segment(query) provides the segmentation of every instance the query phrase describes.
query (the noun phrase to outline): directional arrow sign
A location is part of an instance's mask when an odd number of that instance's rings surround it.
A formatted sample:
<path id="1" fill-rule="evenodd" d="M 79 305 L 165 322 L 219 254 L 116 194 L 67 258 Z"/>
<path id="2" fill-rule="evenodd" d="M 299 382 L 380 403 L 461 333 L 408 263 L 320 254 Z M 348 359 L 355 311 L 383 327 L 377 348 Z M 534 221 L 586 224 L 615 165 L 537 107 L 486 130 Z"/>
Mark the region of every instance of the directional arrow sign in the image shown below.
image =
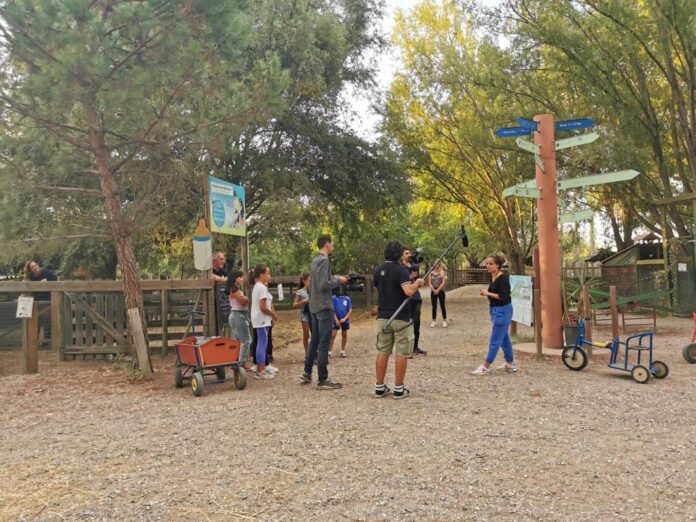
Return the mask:
<path id="1" fill-rule="evenodd" d="M 628 169 L 630 170 L 626 170 L 609 173 L 593 175 L 584 177 L 559 180 L 557 185 L 559 190 L 567 189 L 592 185 L 611 183 L 629 180 L 637 177 L 640 173 L 637 171 Z"/>
<path id="2" fill-rule="evenodd" d="M 524 118 L 519 118 L 515 121 L 522 127 L 533 131 L 537 131 L 538 129 L 538 123 L 532 120 L 531 120 Z"/>
<path id="3" fill-rule="evenodd" d="M 577 221 L 591 219 L 593 216 L 593 211 L 590 209 L 583 210 L 569 213 L 565 213 L 560 215 L 560 223 L 562 224 L 569 223 Z"/>
<path id="4" fill-rule="evenodd" d="M 521 138 L 518 138 L 515 140 L 518 147 L 525 151 L 530 152 L 534 154 L 540 154 L 540 146 L 536 144 L 532 143 Z"/>
<path id="5" fill-rule="evenodd" d="M 533 198 L 540 198 L 540 191 L 535 188 L 529 188 L 518 186 L 513 186 L 505 189 L 502 194 L 505 197 L 513 196 Z"/>
<path id="6" fill-rule="evenodd" d="M 495 135 L 499 137 L 513 137 L 517 136 L 530 135 L 532 132 L 532 130 L 520 127 L 512 127 L 510 128 L 502 128 L 495 131 Z"/>
<path id="7" fill-rule="evenodd" d="M 534 157 L 536 166 L 543 172 L 545 171 L 544 161 L 543 160 L 539 154 L 535 154 Z"/>
<path id="8" fill-rule="evenodd" d="M 555 150 L 561 150 L 567 148 L 586 144 L 591 143 L 598 139 L 599 135 L 595 133 L 589 133 L 555 141 Z"/>
<path id="9" fill-rule="evenodd" d="M 555 124 L 555 130 L 558 131 L 576 130 L 578 129 L 587 128 L 595 125 L 596 121 L 592 119 L 588 118 L 583 118 L 579 119 L 574 119 L 570 120 L 558 121 Z"/>

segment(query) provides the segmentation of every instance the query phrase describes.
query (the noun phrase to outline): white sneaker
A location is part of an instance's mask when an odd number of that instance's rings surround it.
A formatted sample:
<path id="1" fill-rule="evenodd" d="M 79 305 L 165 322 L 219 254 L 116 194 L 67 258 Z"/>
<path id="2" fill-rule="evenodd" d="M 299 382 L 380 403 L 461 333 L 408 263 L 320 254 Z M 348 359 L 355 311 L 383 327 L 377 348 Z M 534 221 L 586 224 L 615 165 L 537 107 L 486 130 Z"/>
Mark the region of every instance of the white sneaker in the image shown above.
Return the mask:
<path id="1" fill-rule="evenodd" d="M 347 353 L 345 351 L 341 351 L 340 353 L 340 357 L 344 357 L 343 358 L 347 357 Z"/>
<path id="2" fill-rule="evenodd" d="M 436 322 L 434 321 L 432 321 L 430 325 L 431 329 L 432 328 L 436 326 Z"/>
<path id="3" fill-rule="evenodd" d="M 279 369 L 271 364 L 270 364 L 266 366 L 266 370 L 267 370 L 274 374 L 274 375 L 278 373 L 279 371 Z"/>
<path id="4" fill-rule="evenodd" d="M 257 372 L 255 373 L 255 377 L 256 379 L 267 380 L 272 379 L 275 377 L 273 373 L 267 370 L 262 371 L 264 372 Z"/>
<path id="5" fill-rule="evenodd" d="M 492 371 L 490 367 L 487 367 L 483 364 L 482 364 L 471 373 L 474 375 L 478 375 L 476 376 L 484 375 L 488 375 L 492 374 Z"/>
<path id="6" fill-rule="evenodd" d="M 505 363 L 499 366 L 498 369 L 504 370 L 511 373 L 519 371 L 518 370 L 518 369 L 515 362 L 511 363 L 505 362 Z"/>
<path id="7" fill-rule="evenodd" d="M 443 328 L 447 328 L 447 326 L 448 326 L 446 321 L 443 321 L 442 326 Z"/>
<path id="8" fill-rule="evenodd" d="M 251 368 L 251 372 L 256 373 L 257 373 L 257 366 L 255 363 Z"/>

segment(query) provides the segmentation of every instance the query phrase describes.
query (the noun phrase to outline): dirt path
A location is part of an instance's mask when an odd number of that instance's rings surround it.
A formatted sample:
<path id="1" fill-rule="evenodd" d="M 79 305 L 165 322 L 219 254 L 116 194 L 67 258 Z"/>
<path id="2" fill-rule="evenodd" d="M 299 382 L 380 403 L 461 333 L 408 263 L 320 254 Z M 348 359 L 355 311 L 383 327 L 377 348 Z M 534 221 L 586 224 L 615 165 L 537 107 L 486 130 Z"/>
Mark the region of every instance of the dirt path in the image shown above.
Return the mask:
<path id="1" fill-rule="evenodd" d="M 672 319 L 661 325 L 657 353 L 670 364 L 671 373 L 667 380 L 640 385 L 598 363 L 577 374 L 564 369 L 558 360 L 520 359 L 520 373 L 477 378 L 468 374 L 483 357 L 489 330 L 486 307 L 475 286 L 449 294 L 450 328 L 429 328 L 424 307 L 423 346 L 430 354 L 411 361 L 407 381 L 414 394 L 405 401 L 372 398 L 374 351 L 374 322 L 367 316 L 357 317 L 350 335 L 349 358 L 333 360 L 329 372 L 346 387 L 335 393 L 298 385 L 302 355 L 296 313 L 288 314 L 273 332 L 278 344 L 279 378 L 268 382 L 251 381 L 246 391 L 233 390 L 231 383 L 208 387 L 202 399 L 172 387 L 172 359 L 154 359 L 159 371 L 153 383 L 124 385 L 124 374 L 110 365 L 65 363 L 39 376 L 13 376 L 0 379 L 0 520 L 342 520 L 613 520 L 696 520 L 696 368 L 681 359 L 680 349 L 692 331 L 691 321 Z"/>

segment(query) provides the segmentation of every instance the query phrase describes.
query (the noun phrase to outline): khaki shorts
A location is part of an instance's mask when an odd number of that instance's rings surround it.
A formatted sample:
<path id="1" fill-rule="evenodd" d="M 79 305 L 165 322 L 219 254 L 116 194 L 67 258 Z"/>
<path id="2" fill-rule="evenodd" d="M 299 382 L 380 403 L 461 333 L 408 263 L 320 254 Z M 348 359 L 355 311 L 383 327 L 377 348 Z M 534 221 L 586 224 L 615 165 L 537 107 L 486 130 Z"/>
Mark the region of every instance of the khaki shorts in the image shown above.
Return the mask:
<path id="1" fill-rule="evenodd" d="M 392 350 L 396 355 L 407 357 L 411 355 L 413 351 L 414 341 L 414 331 L 412 322 L 401 320 L 394 320 L 384 333 L 382 329 L 388 320 L 386 319 L 377 319 L 378 330 L 376 347 L 379 352 L 385 354 L 391 354 Z"/>

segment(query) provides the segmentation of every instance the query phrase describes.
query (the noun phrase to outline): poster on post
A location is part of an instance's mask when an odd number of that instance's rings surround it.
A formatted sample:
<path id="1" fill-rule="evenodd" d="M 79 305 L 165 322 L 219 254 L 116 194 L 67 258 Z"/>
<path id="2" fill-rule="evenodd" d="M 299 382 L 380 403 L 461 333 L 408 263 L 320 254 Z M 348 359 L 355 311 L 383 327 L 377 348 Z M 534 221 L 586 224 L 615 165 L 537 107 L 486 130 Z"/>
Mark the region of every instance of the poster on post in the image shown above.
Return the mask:
<path id="1" fill-rule="evenodd" d="M 530 326 L 533 324 L 533 289 L 532 276 L 510 275 L 511 296 L 513 308 L 513 321 L 522 324 Z"/>
<path id="2" fill-rule="evenodd" d="M 221 180 L 212 176 L 208 176 L 208 203 L 210 212 L 211 230 L 212 232 L 238 236 L 246 236 L 245 207 L 245 191 L 244 187 Z"/>

